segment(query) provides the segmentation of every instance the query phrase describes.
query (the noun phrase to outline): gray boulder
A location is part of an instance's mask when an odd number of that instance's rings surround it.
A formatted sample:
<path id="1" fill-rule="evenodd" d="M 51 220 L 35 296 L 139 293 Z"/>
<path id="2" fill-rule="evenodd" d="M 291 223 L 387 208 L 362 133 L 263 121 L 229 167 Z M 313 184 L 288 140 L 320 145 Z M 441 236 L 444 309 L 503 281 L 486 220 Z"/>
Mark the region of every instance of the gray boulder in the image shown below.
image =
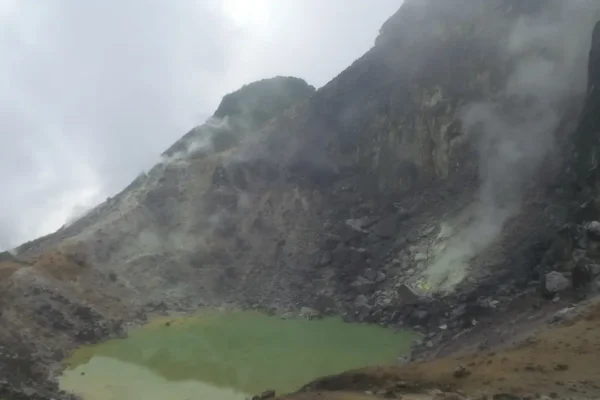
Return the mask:
<path id="1" fill-rule="evenodd" d="M 401 284 L 396 288 L 397 296 L 401 305 L 414 305 L 419 304 L 422 300 L 421 296 L 414 290 L 405 284 Z"/>
<path id="2" fill-rule="evenodd" d="M 565 291 L 571 286 L 571 282 L 563 274 L 556 271 L 553 271 L 546 274 L 544 278 L 543 287 L 545 293 L 550 295 L 559 293 Z"/>
<path id="3" fill-rule="evenodd" d="M 594 238 L 595 239 L 600 239 L 600 222 L 596 221 L 593 221 L 588 223 L 585 227 L 590 237 Z"/>

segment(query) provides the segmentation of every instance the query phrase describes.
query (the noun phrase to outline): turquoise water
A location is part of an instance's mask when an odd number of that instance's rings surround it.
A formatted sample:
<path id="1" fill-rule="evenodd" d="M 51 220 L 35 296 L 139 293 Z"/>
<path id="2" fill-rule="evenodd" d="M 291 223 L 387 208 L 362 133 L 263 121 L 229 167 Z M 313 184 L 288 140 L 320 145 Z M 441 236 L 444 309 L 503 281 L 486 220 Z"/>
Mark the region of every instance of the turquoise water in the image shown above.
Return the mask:
<path id="1" fill-rule="evenodd" d="M 145 399 L 194 400 L 198 399 L 235 400 L 270 389 L 274 389 L 279 393 L 292 392 L 315 378 L 369 365 L 394 363 L 398 356 L 408 350 L 415 336 L 410 332 L 398 333 L 377 326 L 345 323 L 339 318 L 329 318 L 313 321 L 299 319 L 285 320 L 253 312 L 204 312 L 194 317 L 159 319 L 130 333 L 129 338 L 109 341 L 77 350 L 68 361 L 69 367 L 61 377 L 61 388 L 79 394 L 86 400 L 128 400 Z"/>

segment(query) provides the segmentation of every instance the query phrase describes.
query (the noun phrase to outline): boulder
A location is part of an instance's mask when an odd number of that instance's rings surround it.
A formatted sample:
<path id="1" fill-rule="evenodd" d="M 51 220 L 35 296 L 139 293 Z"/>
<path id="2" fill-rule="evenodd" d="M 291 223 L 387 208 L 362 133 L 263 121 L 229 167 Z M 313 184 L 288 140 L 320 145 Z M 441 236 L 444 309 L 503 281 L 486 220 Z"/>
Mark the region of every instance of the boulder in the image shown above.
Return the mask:
<path id="1" fill-rule="evenodd" d="M 401 305 L 415 305 L 421 303 L 422 299 L 420 295 L 406 284 L 402 284 L 396 288 L 398 298 Z"/>
<path id="2" fill-rule="evenodd" d="M 593 221 L 588 223 L 585 227 L 587 231 L 589 237 L 596 240 L 600 240 L 600 222 L 597 221 Z"/>
<path id="3" fill-rule="evenodd" d="M 563 274 L 556 271 L 548 272 L 544 277 L 543 282 L 543 289 L 545 293 L 549 295 L 553 295 L 565 291 L 571 286 L 571 282 Z"/>

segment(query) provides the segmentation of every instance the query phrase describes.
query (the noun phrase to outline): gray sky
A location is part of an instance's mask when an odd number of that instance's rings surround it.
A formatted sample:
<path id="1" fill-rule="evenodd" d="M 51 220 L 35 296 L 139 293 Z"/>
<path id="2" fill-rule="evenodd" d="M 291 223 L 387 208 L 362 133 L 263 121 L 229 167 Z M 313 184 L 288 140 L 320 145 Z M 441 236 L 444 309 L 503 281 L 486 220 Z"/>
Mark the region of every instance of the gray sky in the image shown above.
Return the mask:
<path id="1" fill-rule="evenodd" d="M 114 194 L 157 161 L 160 153 L 193 126 L 203 122 L 216 108 L 222 96 L 253 80 L 280 75 L 297 76 L 320 88 L 371 47 L 382 23 L 398 9 L 403 0 L 112 0 L 94 1 L 72 0 L 0 0 L 0 138 L 4 152 L 0 160 L 3 195 L 0 200 L 0 250 L 57 229 L 72 216 Z"/>

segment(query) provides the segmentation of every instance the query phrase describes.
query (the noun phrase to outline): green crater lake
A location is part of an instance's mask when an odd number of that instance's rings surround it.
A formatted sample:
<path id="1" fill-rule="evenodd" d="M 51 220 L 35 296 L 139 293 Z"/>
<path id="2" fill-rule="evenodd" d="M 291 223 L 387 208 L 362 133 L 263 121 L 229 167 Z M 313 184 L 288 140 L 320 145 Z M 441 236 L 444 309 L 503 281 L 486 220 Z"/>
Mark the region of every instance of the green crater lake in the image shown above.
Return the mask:
<path id="1" fill-rule="evenodd" d="M 372 325 L 352 324 L 345 323 L 339 318 L 329 318 L 313 321 L 298 319 L 281 319 L 254 312 L 224 312 L 210 311 L 191 317 L 158 319 L 130 333 L 128 338 L 112 340 L 99 344 L 78 349 L 67 362 L 69 366 L 60 379 L 61 389 L 80 395 L 86 400 L 194 400 L 199 399 L 226 400 L 240 400 L 268 389 L 274 389 L 280 394 L 294 391 L 315 378 L 373 364 L 393 364 L 400 355 L 408 350 L 416 336 L 409 332 L 395 333 L 391 330 Z"/>

